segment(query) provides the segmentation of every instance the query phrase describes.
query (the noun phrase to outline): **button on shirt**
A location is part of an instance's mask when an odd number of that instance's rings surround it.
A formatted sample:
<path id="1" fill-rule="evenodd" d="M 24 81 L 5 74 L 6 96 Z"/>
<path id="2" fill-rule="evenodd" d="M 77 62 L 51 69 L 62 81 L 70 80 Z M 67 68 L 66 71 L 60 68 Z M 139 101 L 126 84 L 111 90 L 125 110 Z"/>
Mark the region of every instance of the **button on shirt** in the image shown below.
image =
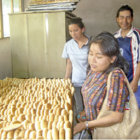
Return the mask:
<path id="1" fill-rule="evenodd" d="M 86 78 L 88 63 L 88 54 L 89 48 L 88 44 L 89 40 L 84 46 L 81 47 L 83 48 L 79 48 L 78 43 L 73 39 L 72 39 L 67 42 L 66 43 L 64 47 L 63 54 L 62 52 L 62 57 L 67 59 L 68 57 L 71 60 L 72 64 L 72 83 L 73 83 L 75 87 L 81 87 L 84 82 Z"/>

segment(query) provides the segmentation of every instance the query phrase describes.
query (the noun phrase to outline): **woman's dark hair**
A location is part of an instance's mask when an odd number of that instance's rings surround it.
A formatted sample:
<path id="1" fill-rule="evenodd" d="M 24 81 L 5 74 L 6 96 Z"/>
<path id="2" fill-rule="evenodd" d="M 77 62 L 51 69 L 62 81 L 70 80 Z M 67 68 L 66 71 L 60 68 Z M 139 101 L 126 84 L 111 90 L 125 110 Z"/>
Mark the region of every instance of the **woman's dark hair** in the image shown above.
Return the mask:
<path id="1" fill-rule="evenodd" d="M 127 75 L 129 68 L 129 66 L 127 62 L 121 54 L 120 52 L 119 45 L 117 40 L 111 33 L 107 32 L 102 32 L 93 39 L 91 40 L 90 45 L 90 47 L 92 43 L 98 44 L 100 47 L 102 53 L 107 56 L 110 57 L 116 56 L 116 59 L 113 64 L 111 64 L 109 68 L 106 72 L 108 73 L 113 69 L 116 67 L 118 67 L 122 69 L 125 73 Z"/>
<path id="2" fill-rule="evenodd" d="M 78 17 L 71 19 L 68 25 L 75 24 L 77 25 L 82 29 L 85 27 L 83 21 L 82 23 L 82 19 Z"/>
<path id="3" fill-rule="evenodd" d="M 130 11 L 131 15 L 132 18 L 133 16 L 133 10 L 130 6 L 126 5 L 124 5 L 120 7 L 117 12 L 116 17 L 119 17 L 120 12 L 123 11 L 127 11 L 125 10 Z"/>

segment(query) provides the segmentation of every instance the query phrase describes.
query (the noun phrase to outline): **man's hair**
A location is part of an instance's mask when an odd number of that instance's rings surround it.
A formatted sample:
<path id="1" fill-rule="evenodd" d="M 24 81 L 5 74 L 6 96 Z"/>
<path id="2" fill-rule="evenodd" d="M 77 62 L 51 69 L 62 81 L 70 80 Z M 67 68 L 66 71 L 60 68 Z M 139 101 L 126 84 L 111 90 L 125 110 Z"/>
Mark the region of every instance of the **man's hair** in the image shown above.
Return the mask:
<path id="1" fill-rule="evenodd" d="M 120 12 L 123 11 L 127 11 L 125 10 L 130 11 L 131 15 L 132 18 L 133 16 L 133 9 L 128 5 L 124 5 L 120 7 L 117 12 L 116 17 L 119 17 Z"/>

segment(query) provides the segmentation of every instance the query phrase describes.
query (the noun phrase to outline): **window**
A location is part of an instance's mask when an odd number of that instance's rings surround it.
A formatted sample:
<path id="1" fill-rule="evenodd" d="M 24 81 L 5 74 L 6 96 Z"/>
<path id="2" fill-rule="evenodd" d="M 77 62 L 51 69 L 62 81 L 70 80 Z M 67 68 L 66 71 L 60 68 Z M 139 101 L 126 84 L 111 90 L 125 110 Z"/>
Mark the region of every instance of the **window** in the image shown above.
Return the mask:
<path id="1" fill-rule="evenodd" d="M 9 21 L 9 13 L 12 13 L 21 12 L 22 7 L 21 7 L 22 5 L 21 0 L 0 0 L 0 38 L 4 37 L 8 37 L 10 36 Z"/>

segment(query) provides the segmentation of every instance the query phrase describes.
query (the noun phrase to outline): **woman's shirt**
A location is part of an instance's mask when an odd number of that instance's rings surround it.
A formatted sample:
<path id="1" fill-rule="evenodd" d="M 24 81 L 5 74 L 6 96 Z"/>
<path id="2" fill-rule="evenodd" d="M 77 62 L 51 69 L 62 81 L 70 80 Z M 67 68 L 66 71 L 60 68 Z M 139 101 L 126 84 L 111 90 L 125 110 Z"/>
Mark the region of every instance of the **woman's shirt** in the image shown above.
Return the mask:
<path id="1" fill-rule="evenodd" d="M 73 83 L 75 87 L 81 87 L 83 84 L 86 78 L 87 73 L 88 61 L 88 54 L 89 48 L 88 43 L 89 45 L 89 41 L 83 46 L 81 47 L 83 48 L 79 48 L 79 46 L 77 42 L 73 39 L 72 39 L 67 42 L 66 43 L 64 47 L 63 54 L 62 52 L 62 57 L 67 59 L 68 57 L 71 60 L 72 64 L 72 83 Z"/>
<path id="2" fill-rule="evenodd" d="M 82 87 L 82 91 L 84 102 L 86 117 L 88 120 L 92 120 L 96 119 L 100 111 L 107 93 L 107 83 L 108 75 L 105 73 L 100 72 L 96 72 L 90 71 Z M 111 79 L 111 83 L 109 88 L 108 105 L 109 110 L 121 112 L 124 112 L 125 107 L 125 103 L 127 100 L 128 94 L 129 94 L 127 86 L 124 80 L 125 77 L 124 76 L 119 68 L 114 70 L 113 71 Z"/>

